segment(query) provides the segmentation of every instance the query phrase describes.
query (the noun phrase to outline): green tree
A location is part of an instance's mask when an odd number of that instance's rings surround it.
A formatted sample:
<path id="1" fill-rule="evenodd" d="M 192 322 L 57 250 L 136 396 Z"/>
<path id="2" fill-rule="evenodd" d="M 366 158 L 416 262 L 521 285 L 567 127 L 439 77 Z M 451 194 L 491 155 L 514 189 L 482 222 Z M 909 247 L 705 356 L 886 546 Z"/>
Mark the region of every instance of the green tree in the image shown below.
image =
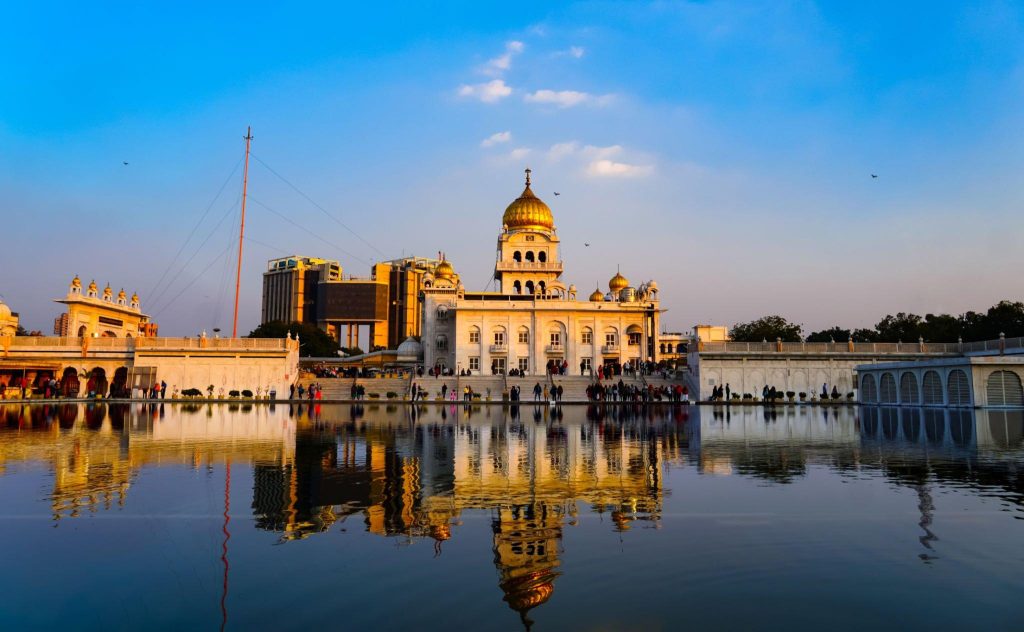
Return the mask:
<path id="1" fill-rule="evenodd" d="M 895 315 L 888 315 L 876 324 L 875 328 L 881 342 L 908 342 L 917 341 L 923 333 L 923 319 L 916 314 L 900 312 Z"/>
<path id="2" fill-rule="evenodd" d="M 920 334 L 926 341 L 933 342 L 955 342 L 963 333 L 963 323 L 961 318 L 946 314 L 926 314 L 923 321 Z"/>
<path id="3" fill-rule="evenodd" d="M 851 331 L 846 329 L 837 326 L 831 328 L 811 333 L 807 337 L 807 342 L 845 342 L 850 339 Z"/>
<path id="4" fill-rule="evenodd" d="M 854 342 L 879 342 L 879 337 L 878 332 L 873 329 L 861 328 L 853 331 L 852 335 Z"/>
<path id="5" fill-rule="evenodd" d="M 338 343 L 332 337 L 322 330 L 311 324 L 297 322 L 287 323 L 280 321 L 275 321 L 262 324 L 247 335 L 251 338 L 285 338 L 289 333 L 298 334 L 300 342 L 300 357 L 337 357 Z"/>
<path id="6" fill-rule="evenodd" d="M 1008 338 L 1024 336 L 1024 303 L 1004 300 L 988 309 L 985 316 L 984 339 L 995 339 L 1001 334 L 1005 334 Z"/>
<path id="7" fill-rule="evenodd" d="M 777 315 L 770 315 L 745 323 L 736 323 L 730 331 L 731 338 L 736 341 L 747 342 L 760 342 L 764 340 L 772 342 L 779 338 L 786 342 L 801 342 L 802 325 L 791 323 L 781 316 Z"/>

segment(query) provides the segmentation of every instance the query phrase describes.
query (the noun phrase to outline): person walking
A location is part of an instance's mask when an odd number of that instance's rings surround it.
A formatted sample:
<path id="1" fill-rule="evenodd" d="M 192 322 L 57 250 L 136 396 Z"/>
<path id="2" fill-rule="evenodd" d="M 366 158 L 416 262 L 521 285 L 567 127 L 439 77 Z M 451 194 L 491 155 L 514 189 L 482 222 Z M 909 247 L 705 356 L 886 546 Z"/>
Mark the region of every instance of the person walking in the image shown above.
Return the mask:
<path id="1" fill-rule="evenodd" d="M 726 383 L 725 388 L 725 399 L 728 403 L 731 399 L 731 388 L 729 384 L 730 383 Z"/>
<path id="2" fill-rule="evenodd" d="M 534 397 L 534 401 L 539 401 L 541 398 L 541 394 L 542 390 L 539 382 L 537 382 L 533 389 Z"/>

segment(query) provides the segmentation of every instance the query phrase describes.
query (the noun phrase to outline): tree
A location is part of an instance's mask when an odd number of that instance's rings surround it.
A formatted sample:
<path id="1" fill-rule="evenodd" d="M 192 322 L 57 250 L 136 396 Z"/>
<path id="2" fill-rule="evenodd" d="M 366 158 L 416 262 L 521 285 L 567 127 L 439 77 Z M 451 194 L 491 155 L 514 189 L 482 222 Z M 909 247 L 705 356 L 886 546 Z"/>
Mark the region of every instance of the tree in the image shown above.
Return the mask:
<path id="1" fill-rule="evenodd" d="M 1024 336 L 1024 303 L 1005 300 L 988 309 L 985 317 L 986 325 L 985 332 L 985 339 L 994 339 L 1003 334 L 1010 338 Z"/>
<path id="2" fill-rule="evenodd" d="M 273 321 L 268 323 L 261 324 L 247 336 L 251 338 L 285 338 L 289 333 L 298 334 L 300 341 L 300 357 L 337 357 L 338 343 L 324 331 L 309 323 Z"/>
<path id="3" fill-rule="evenodd" d="M 947 314 L 927 314 L 921 326 L 921 331 L 920 335 L 927 341 L 932 342 L 954 342 L 963 335 L 963 322 L 960 318 Z"/>
<path id="4" fill-rule="evenodd" d="M 845 342 L 850 339 L 851 331 L 846 329 L 837 326 L 831 328 L 811 333 L 807 337 L 807 342 Z"/>
<path id="5" fill-rule="evenodd" d="M 787 342 L 801 342 L 802 325 L 791 323 L 781 316 L 777 315 L 769 315 L 747 323 L 736 323 L 730 331 L 731 338 L 736 341 L 749 342 L 774 341 L 778 338 Z"/>
<path id="6" fill-rule="evenodd" d="M 862 328 L 852 331 L 853 342 L 879 342 L 879 334 L 873 329 Z"/>
<path id="7" fill-rule="evenodd" d="M 923 332 L 923 321 L 920 316 L 910 313 L 899 312 L 895 316 L 888 315 L 876 324 L 875 328 L 881 342 L 916 342 Z"/>

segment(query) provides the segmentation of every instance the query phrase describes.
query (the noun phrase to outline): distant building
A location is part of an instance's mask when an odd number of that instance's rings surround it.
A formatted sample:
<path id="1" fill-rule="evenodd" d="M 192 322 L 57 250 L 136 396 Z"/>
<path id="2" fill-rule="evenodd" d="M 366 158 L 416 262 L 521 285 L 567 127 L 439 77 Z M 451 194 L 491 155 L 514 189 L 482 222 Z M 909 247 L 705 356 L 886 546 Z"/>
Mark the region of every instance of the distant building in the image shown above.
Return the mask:
<path id="1" fill-rule="evenodd" d="M 337 261 L 295 255 L 269 261 L 263 277 L 262 314 L 261 320 L 263 324 L 276 321 L 285 322 L 298 322 L 314 324 L 317 322 L 316 313 L 317 289 L 320 281 L 335 281 L 341 279 L 342 269 Z"/>
<path id="2" fill-rule="evenodd" d="M 96 283 L 92 281 L 83 293 L 81 281 L 76 274 L 70 285 L 66 297 L 55 302 L 67 305 L 67 311 L 55 320 L 54 333 L 66 337 L 114 337 L 118 338 L 141 337 L 156 337 L 158 330 L 157 324 L 150 321 L 150 317 L 142 312 L 138 295 L 134 293 L 129 300 L 123 288 L 115 297 L 109 284 L 99 293 Z"/>
<path id="3" fill-rule="evenodd" d="M 408 338 L 420 336 L 422 318 L 422 305 L 418 299 L 424 275 L 429 274 L 440 261 L 421 257 L 410 257 L 377 263 L 373 266 L 369 277 L 344 276 L 342 266 L 336 261 L 308 257 L 293 256 L 269 261 L 267 270 L 264 274 L 262 322 L 301 322 L 314 324 L 325 331 L 344 347 L 356 347 L 365 342 L 364 352 L 378 348 L 395 349 Z M 368 331 L 366 339 L 360 336 L 363 327 Z"/>
<path id="4" fill-rule="evenodd" d="M 698 340 L 702 342 L 725 342 L 730 340 L 729 331 L 727 326 L 717 325 L 708 325 L 700 324 L 693 327 L 694 335 L 694 340 Z"/>
<path id="5" fill-rule="evenodd" d="M 0 300 L 0 337 L 7 336 L 16 336 L 19 325 L 19 315 L 11 311 L 9 307 Z"/>

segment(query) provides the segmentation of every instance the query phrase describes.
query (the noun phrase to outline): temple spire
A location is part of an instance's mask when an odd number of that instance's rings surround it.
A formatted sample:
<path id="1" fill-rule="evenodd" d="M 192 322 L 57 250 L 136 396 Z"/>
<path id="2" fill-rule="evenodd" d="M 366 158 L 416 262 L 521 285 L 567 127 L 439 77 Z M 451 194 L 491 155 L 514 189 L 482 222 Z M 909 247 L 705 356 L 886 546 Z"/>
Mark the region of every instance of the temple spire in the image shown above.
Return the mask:
<path id="1" fill-rule="evenodd" d="M 527 187 L 529 187 L 531 183 L 530 176 L 531 172 L 531 168 L 526 168 L 525 171 L 526 178 L 525 183 Z"/>

